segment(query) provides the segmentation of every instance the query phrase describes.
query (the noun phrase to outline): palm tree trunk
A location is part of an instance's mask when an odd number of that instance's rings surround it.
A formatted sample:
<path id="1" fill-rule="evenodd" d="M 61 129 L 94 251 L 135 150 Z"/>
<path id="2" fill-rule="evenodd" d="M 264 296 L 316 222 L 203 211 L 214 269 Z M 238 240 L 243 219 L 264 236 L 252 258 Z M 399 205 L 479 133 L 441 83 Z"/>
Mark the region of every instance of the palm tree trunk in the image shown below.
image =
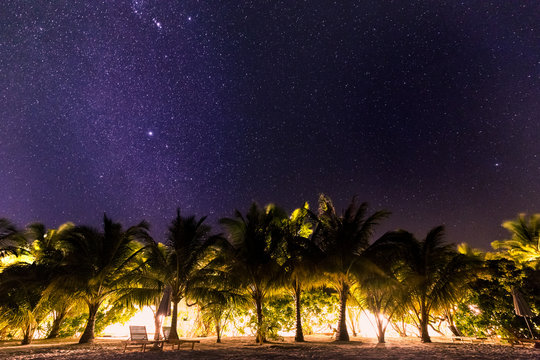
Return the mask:
<path id="1" fill-rule="evenodd" d="M 169 339 L 177 340 L 179 337 L 178 338 L 177 327 L 177 319 L 178 305 L 179 299 L 174 298 L 172 299 L 173 303 L 173 306 L 171 322 L 171 328 L 169 336 Z"/>
<path id="2" fill-rule="evenodd" d="M 301 287 L 297 282 L 294 287 L 295 308 L 296 312 L 296 328 L 295 341 L 298 342 L 304 342 L 304 338 L 302 326 L 301 315 Z"/>
<path id="3" fill-rule="evenodd" d="M 56 313 L 52 324 L 51 329 L 47 337 L 47 339 L 53 339 L 58 337 L 61 325 L 64 319 L 67 314 L 67 310 L 66 312 L 65 309 L 64 309 L 59 312 Z"/>
<path id="4" fill-rule="evenodd" d="M 457 327 L 456 327 L 451 310 L 447 309 L 446 312 L 446 319 L 448 323 L 448 326 L 450 330 L 454 336 L 462 336 L 462 335 Z"/>
<path id="5" fill-rule="evenodd" d="M 378 343 L 385 343 L 385 331 L 386 329 L 383 325 L 383 321 L 381 318 L 381 317 L 380 313 L 374 314 L 375 316 L 376 327 L 377 333 Z"/>
<path id="6" fill-rule="evenodd" d="M 340 302 L 340 312 L 338 326 L 338 332 L 336 338 L 337 341 L 349 341 L 349 336 L 347 331 L 346 318 L 347 300 L 348 296 L 349 288 L 348 284 L 342 284 L 342 287 L 339 292 Z"/>
<path id="7" fill-rule="evenodd" d="M 397 332 L 398 333 L 400 337 L 407 337 L 405 321 L 404 320 L 404 316 L 401 316 L 399 322 L 397 321 L 391 321 L 390 324 L 393 330 Z"/>
<path id="8" fill-rule="evenodd" d="M 156 310 L 156 313 L 154 317 L 154 323 L 155 327 L 154 340 L 156 340 L 156 341 L 161 339 L 162 325 L 162 321 L 163 317 L 162 315 L 158 315 Z"/>
<path id="9" fill-rule="evenodd" d="M 352 308 L 348 308 L 347 310 L 348 314 L 348 318 L 350 323 L 350 327 L 352 332 L 353 337 L 356 337 L 357 335 L 355 324 L 355 322 L 354 320 L 356 316 L 355 315 L 351 309 Z"/>
<path id="10" fill-rule="evenodd" d="M 262 344 L 262 343 L 266 341 L 266 340 L 263 327 L 263 323 L 262 302 L 262 296 L 258 295 L 257 295 L 255 299 L 256 304 L 257 322 L 257 328 L 256 341 Z"/>
<path id="11" fill-rule="evenodd" d="M 36 329 L 33 325 L 32 323 L 28 323 L 26 327 L 23 330 L 23 340 L 21 341 L 21 345 L 26 345 L 31 343 L 34 334 Z"/>
<path id="12" fill-rule="evenodd" d="M 220 323 L 218 322 L 216 322 L 216 326 L 215 326 L 217 337 L 216 343 L 221 343 L 221 330 Z"/>
<path id="13" fill-rule="evenodd" d="M 422 300 L 420 312 L 421 318 L 419 319 L 420 321 L 420 325 L 421 341 L 425 343 L 430 343 L 431 341 L 428 330 L 429 316 L 425 303 Z"/>
<path id="14" fill-rule="evenodd" d="M 80 344 L 93 342 L 94 338 L 94 334 L 95 322 L 96 315 L 99 308 L 99 303 L 89 303 L 88 305 L 88 309 L 89 313 L 86 327 L 79 341 Z"/>

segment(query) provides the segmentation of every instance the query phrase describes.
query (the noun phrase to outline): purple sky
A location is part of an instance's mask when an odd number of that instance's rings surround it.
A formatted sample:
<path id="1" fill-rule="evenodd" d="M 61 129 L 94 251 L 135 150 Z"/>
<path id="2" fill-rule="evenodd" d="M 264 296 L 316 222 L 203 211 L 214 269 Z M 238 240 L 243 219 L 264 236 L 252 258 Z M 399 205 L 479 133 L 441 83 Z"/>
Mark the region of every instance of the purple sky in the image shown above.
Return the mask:
<path id="1" fill-rule="evenodd" d="M 449 241 L 488 248 L 491 241 L 507 236 L 500 224 L 522 212 L 540 212 L 540 4 L 536 1 L 238 1 L 233 2 L 152 0 L 124 1 L 4 1 L 0 3 L 0 215 L 22 225 L 38 220 L 53 228 L 66 221 L 99 226 L 103 212 L 128 226 L 145 218 L 152 224 L 154 237 L 160 240 L 177 207 L 190 214 L 209 215 L 211 224 L 238 209 L 244 211 L 253 199 L 262 204 L 273 202 L 290 210 L 307 200 L 315 208 L 318 193 L 326 192 L 340 209 L 356 194 L 375 210 L 385 208 L 394 214 L 380 226 L 381 231 L 403 228 L 423 237 L 430 228 L 446 223 Z"/>

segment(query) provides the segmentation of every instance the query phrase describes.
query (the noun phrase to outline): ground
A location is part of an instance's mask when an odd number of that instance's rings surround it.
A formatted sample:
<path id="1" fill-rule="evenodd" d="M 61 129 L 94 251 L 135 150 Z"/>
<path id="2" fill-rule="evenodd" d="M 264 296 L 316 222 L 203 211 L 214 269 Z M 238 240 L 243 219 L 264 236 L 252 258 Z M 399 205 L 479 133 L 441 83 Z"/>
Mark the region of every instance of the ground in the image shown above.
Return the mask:
<path id="1" fill-rule="evenodd" d="M 307 342 L 298 344 L 291 338 L 286 338 L 282 341 L 272 342 L 260 346 L 255 344 L 254 339 L 249 337 L 225 338 L 221 344 L 215 344 L 215 338 L 203 338 L 193 351 L 187 348 L 172 351 L 168 347 L 163 351 L 148 351 L 143 353 L 133 347 L 123 354 L 122 340 L 99 339 L 92 345 L 78 345 L 75 340 L 37 341 L 33 345 L 22 346 L 7 342 L 0 343 L 0 359 L 91 359 L 95 360 L 136 359 L 179 359 L 179 350 L 183 359 L 270 359 L 274 360 L 287 359 L 415 359 L 510 359 L 515 360 L 540 358 L 540 350 L 529 347 L 513 347 L 503 344 L 453 343 L 447 338 L 436 338 L 432 344 L 423 344 L 416 338 L 389 338 L 386 344 L 378 345 L 374 339 L 354 338 L 348 343 L 334 343 L 329 336 L 306 336 Z"/>

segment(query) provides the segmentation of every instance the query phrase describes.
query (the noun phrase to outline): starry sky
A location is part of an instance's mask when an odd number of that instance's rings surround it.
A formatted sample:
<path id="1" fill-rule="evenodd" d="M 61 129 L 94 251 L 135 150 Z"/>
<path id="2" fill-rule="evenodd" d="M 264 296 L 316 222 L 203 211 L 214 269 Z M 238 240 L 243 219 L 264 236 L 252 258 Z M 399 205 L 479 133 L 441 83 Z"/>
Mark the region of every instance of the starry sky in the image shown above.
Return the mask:
<path id="1" fill-rule="evenodd" d="M 374 209 L 388 209 L 393 215 L 380 226 L 380 232 L 402 227 L 423 237 L 430 228 L 446 223 L 448 240 L 457 244 L 464 241 L 487 250 L 491 241 L 507 237 L 500 224 L 522 212 L 540 212 L 540 4 L 536 1 L 251 1 L 137 0 L 83 1 L 3 0 L 0 5 L 0 215 L 22 225 L 38 220 L 53 228 L 66 221 L 99 226 L 104 212 L 129 226 L 145 218 L 152 224 L 154 238 L 161 240 L 177 206 L 186 214 L 208 215 L 210 224 L 248 206 L 253 199 L 262 204 L 273 202 L 291 211 L 308 200 L 314 209 L 319 192 L 327 193 L 341 210 L 355 194 Z"/>

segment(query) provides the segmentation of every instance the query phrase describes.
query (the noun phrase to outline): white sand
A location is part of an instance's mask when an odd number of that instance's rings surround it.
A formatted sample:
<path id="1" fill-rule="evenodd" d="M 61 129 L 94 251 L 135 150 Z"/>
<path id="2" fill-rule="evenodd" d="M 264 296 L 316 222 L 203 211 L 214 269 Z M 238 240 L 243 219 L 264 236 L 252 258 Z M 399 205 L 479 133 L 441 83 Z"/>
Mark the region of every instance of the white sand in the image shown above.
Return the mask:
<path id="1" fill-rule="evenodd" d="M 448 339 L 436 339 L 430 344 L 423 344 L 416 338 L 401 339 L 390 337 L 385 345 L 377 345 L 375 339 L 354 338 L 348 343 L 334 343 L 329 336 L 307 336 L 305 343 L 295 344 L 292 338 L 287 338 L 282 342 L 272 342 L 262 345 L 256 345 L 253 338 L 244 337 L 234 338 L 224 338 L 222 344 L 215 344 L 215 338 L 201 339 L 201 344 L 196 344 L 194 350 L 183 347 L 179 350 L 171 350 L 169 346 L 163 351 L 148 351 L 144 353 L 137 349 L 130 349 L 124 354 L 122 341 L 106 340 L 98 340 L 93 345 L 79 345 L 72 342 L 50 345 L 36 344 L 28 346 L 0 346 L 0 358 L 13 359 L 81 359 L 104 360 L 127 359 L 267 359 L 422 359 L 510 359 L 514 360 L 527 359 L 540 359 L 540 350 L 529 347 L 513 347 L 501 344 L 453 343 Z"/>

